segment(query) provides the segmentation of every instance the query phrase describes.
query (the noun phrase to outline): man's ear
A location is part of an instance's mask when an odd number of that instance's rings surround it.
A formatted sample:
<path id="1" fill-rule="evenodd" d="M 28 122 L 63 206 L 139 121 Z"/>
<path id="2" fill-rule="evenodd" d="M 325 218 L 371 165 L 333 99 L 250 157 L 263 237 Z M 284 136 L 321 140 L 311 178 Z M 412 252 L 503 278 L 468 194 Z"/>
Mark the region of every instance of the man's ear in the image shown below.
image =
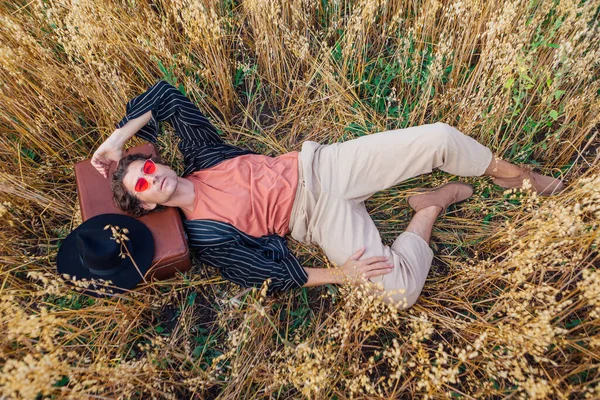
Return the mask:
<path id="1" fill-rule="evenodd" d="M 155 203 L 149 203 L 141 202 L 141 207 L 146 210 L 150 211 L 156 208 L 157 204 Z"/>

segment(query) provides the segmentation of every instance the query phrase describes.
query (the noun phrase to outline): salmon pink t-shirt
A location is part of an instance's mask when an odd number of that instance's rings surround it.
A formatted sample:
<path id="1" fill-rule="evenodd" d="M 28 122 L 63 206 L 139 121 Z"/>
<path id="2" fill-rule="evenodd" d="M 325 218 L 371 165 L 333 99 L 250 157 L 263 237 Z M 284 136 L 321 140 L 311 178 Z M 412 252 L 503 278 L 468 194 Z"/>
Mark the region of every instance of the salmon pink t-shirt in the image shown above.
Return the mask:
<path id="1" fill-rule="evenodd" d="M 184 212 L 186 219 L 207 219 L 225 222 L 254 237 L 275 234 L 283 236 L 288 233 L 292 208 L 298 183 L 298 152 L 290 152 L 277 157 L 252 154 L 238 156 L 224 161 L 210 168 L 194 172 L 184 177 L 194 183 L 195 201 L 193 212 Z"/>

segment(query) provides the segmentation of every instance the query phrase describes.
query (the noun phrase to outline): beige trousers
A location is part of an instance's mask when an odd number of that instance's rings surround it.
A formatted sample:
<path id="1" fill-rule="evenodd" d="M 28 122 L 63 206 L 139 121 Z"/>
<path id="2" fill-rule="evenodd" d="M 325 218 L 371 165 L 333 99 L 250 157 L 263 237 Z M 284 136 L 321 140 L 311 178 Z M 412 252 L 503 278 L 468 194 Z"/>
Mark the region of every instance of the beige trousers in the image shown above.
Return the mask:
<path id="1" fill-rule="evenodd" d="M 363 202 L 378 191 L 386 189 L 412 177 L 431 172 L 435 167 L 458 176 L 482 176 L 493 157 L 491 150 L 443 122 L 410 128 L 376 133 L 345 142 L 324 145 L 311 141 L 304 142 L 299 157 L 299 181 L 290 221 L 291 237 L 305 244 L 314 243 L 318 244 L 332 263 L 342 266 L 353 253 L 365 246 L 365 252 L 361 259 L 385 255 L 395 266 L 389 274 L 371 278 L 372 283 L 381 283 L 384 291 L 377 291 L 385 301 L 392 302 L 400 308 L 408 308 L 414 304 L 421 293 L 434 255 L 427 242 L 414 233 L 404 232 L 389 246 L 383 244 L 379 233 Z"/>

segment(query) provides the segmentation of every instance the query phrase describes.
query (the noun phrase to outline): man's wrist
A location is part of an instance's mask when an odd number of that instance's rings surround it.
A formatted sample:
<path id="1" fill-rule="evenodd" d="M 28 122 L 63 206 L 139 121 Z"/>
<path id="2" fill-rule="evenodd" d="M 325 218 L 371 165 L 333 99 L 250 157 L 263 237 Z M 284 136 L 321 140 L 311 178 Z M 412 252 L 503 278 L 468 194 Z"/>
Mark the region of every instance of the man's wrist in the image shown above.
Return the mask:
<path id="1" fill-rule="evenodd" d="M 344 274 L 341 268 L 339 267 L 332 267 L 325 270 L 329 273 L 329 274 L 331 278 L 330 279 L 332 284 L 342 284 L 344 280 Z"/>
<path id="2" fill-rule="evenodd" d="M 342 270 L 339 268 L 310 268 L 304 267 L 304 268 L 308 275 L 308 280 L 304 286 L 315 286 L 329 284 L 339 284 L 343 283 L 344 278 Z"/>
<path id="3" fill-rule="evenodd" d="M 120 129 L 117 129 L 108 137 L 106 141 L 111 143 L 122 148 L 127 141 L 132 135 L 128 135 L 126 131 L 125 132 L 122 128 L 118 128 Z"/>

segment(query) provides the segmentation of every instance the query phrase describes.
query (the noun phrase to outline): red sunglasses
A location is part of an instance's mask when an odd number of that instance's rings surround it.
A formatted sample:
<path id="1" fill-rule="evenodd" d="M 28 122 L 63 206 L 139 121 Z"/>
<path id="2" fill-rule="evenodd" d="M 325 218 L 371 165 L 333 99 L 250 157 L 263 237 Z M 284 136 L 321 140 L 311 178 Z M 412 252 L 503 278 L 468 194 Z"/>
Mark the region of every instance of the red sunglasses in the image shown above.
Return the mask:
<path id="1" fill-rule="evenodd" d="M 134 188 L 135 192 L 142 192 L 146 190 L 150 187 L 150 183 L 145 177 L 140 177 L 137 181 Z M 145 175 L 152 174 L 156 171 L 156 165 L 151 159 L 147 159 L 143 165 L 142 170 Z"/>

